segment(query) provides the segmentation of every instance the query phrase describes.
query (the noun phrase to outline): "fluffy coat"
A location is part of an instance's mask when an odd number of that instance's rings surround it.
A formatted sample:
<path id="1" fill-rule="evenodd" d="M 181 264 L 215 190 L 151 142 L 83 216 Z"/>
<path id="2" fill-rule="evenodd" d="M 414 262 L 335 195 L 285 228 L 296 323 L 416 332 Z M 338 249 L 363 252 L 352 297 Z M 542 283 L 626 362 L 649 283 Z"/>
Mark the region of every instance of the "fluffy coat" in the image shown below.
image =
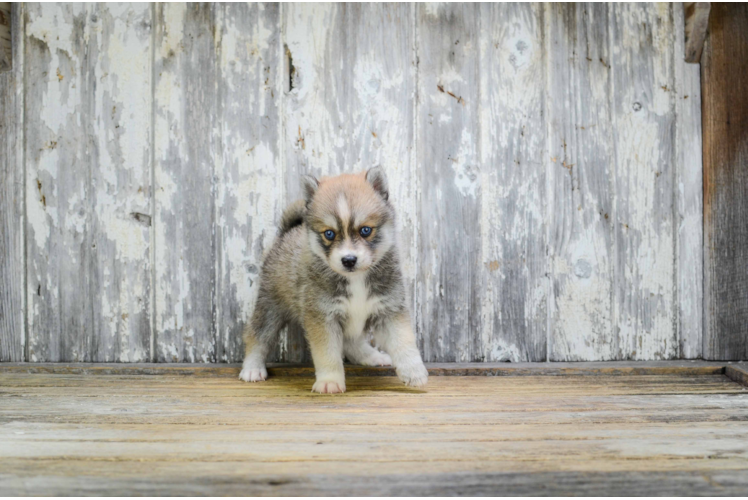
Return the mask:
<path id="1" fill-rule="evenodd" d="M 366 172 L 320 179 L 305 177 L 303 183 L 305 198 L 290 205 L 282 216 L 279 235 L 264 260 L 258 297 L 253 316 L 244 331 L 246 352 L 240 379 L 251 382 L 267 379 L 265 360 L 280 330 L 289 323 L 301 325 L 305 331 L 314 363 L 316 378 L 312 390 L 321 393 L 345 392 L 344 356 L 351 362 L 366 365 L 394 365 L 399 378 L 410 386 L 426 385 L 428 375 L 415 343 L 395 239 L 394 208 L 390 202 L 386 178 L 381 168 L 376 167 Z M 365 334 L 371 330 L 377 348 L 372 346 Z"/>

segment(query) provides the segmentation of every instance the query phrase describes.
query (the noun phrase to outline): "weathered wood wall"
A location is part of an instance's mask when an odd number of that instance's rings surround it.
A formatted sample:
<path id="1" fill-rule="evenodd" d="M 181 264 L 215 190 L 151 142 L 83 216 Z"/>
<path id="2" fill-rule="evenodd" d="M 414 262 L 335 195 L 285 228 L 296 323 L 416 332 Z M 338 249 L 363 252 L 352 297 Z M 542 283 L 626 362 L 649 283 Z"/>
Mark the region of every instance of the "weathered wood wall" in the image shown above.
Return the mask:
<path id="1" fill-rule="evenodd" d="M 698 358 L 702 353 L 701 141 L 699 67 L 683 63 L 683 12 L 680 4 L 446 4 L 157 4 L 15 4 L 16 63 L 2 86 L 3 172 L 0 211 L 3 221 L 0 297 L 0 359 L 39 361 L 240 361 L 242 354 L 240 330 L 252 311 L 263 252 L 271 245 L 282 208 L 300 194 L 298 180 L 301 173 L 326 175 L 384 165 L 399 212 L 400 241 L 420 348 L 428 361 L 577 360 Z M 305 358 L 302 331 L 283 333 L 273 358 L 291 362 Z"/>

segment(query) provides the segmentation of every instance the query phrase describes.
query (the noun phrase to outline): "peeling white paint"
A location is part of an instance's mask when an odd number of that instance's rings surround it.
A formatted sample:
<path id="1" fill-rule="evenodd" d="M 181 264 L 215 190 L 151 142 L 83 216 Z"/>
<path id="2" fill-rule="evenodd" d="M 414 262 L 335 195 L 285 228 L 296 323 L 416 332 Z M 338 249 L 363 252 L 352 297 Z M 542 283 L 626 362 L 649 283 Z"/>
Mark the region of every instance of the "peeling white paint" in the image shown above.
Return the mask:
<path id="1" fill-rule="evenodd" d="M 520 352 L 516 345 L 507 343 L 500 339 L 496 339 L 491 346 L 487 361 L 494 362 L 499 362 L 508 361 L 515 362 L 522 361 L 524 357 Z"/>
<path id="2" fill-rule="evenodd" d="M 426 3 L 422 3 L 422 7 L 425 15 L 434 18 L 438 18 L 440 9 L 442 6 L 442 4 L 435 2 L 430 2 Z"/>
<path id="3" fill-rule="evenodd" d="M 670 43 L 663 45 L 663 39 L 672 40 L 673 32 L 672 19 L 668 11 L 654 5 L 639 10 L 627 5 L 622 7 L 618 19 L 626 26 L 637 27 L 635 32 L 618 31 L 613 43 L 620 48 L 620 58 L 611 62 L 619 97 L 614 116 L 614 129 L 616 133 L 616 186 L 618 197 L 616 220 L 617 224 L 616 242 L 623 268 L 617 270 L 621 279 L 621 288 L 616 291 L 616 305 L 614 321 L 618 328 L 619 357 L 637 359 L 669 359 L 677 356 L 678 350 L 674 303 L 675 287 L 673 201 L 675 190 L 672 184 L 674 163 L 673 147 L 667 147 L 672 138 L 670 123 L 675 117 L 670 100 L 664 101 L 658 96 L 663 86 L 674 88 Z M 652 64 L 639 67 L 633 72 L 633 61 L 644 56 L 652 57 Z M 651 30 L 652 46 L 648 42 L 647 30 Z"/>
<path id="4" fill-rule="evenodd" d="M 217 26 L 193 38 L 187 31 L 206 28 L 189 6 L 176 4 L 153 7 L 146 5 L 30 6 L 25 41 L 44 44 L 50 58 L 32 117 L 25 195 L 30 258 L 28 272 L 29 329 L 65 335 L 69 325 L 57 323 L 55 307 L 69 308 L 70 270 L 91 269 L 102 296 L 90 299 L 105 361 L 144 361 L 151 354 L 138 342 L 155 309 L 155 348 L 164 361 L 240 360 L 240 327 L 251 317 L 263 254 L 272 243 L 282 208 L 299 195 L 299 174 L 329 175 L 383 165 L 397 210 L 403 269 L 412 295 L 418 337 L 429 359 L 485 360 L 659 358 L 699 355 L 701 307 L 700 283 L 689 270 L 700 265 L 700 253 L 690 250 L 701 242 L 700 147 L 691 140 L 699 128 L 698 76 L 680 63 L 682 14 L 667 5 L 558 6 L 546 5 L 369 5 L 295 4 L 213 5 L 206 14 Z M 88 355 L 76 336 L 61 354 L 55 336 L 31 335 L 28 343 L 31 360 Z M 577 33 L 570 33 L 560 14 L 579 7 Z M 288 78 L 284 68 L 287 45 L 295 72 L 291 92 L 282 92 Z M 297 356 L 294 337 L 282 337 L 280 356 Z M 198 138 L 189 134 L 192 120 L 212 116 Z M 83 67 L 80 43 L 97 56 Z M 193 264 L 196 247 L 211 257 Z M 97 85 L 95 94 L 85 86 L 89 71 Z M 208 198 L 191 205 L 192 188 Z M 73 17 L 87 21 L 74 29 Z"/>
<path id="5" fill-rule="evenodd" d="M 692 138 L 701 136 L 700 66 L 686 63 L 683 58 L 675 57 L 675 81 L 674 92 L 676 119 L 676 156 L 677 210 L 678 218 L 675 222 L 677 230 L 676 248 L 677 280 L 675 288 L 678 299 L 678 332 L 680 356 L 688 359 L 701 358 L 702 354 L 702 337 L 709 335 L 702 331 L 703 319 L 703 238 L 703 202 L 702 143 Z M 673 7 L 673 24 L 675 31 L 675 43 L 672 49 L 676 55 L 684 53 L 684 8 Z"/>
<path id="6" fill-rule="evenodd" d="M 454 172 L 454 183 L 460 193 L 464 196 L 476 197 L 478 186 L 481 184 L 480 179 L 480 168 L 475 164 L 476 158 L 476 142 L 467 128 L 462 130 L 460 145 L 456 157 L 450 158 L 451 166 Z"/>

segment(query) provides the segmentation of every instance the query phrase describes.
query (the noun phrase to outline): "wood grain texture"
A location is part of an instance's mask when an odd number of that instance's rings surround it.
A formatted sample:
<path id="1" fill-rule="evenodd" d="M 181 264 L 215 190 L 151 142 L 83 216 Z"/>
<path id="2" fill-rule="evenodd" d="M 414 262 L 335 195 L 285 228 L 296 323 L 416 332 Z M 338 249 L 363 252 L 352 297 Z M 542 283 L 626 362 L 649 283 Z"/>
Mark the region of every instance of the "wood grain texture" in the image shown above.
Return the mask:
<path id="1" fill-rule="evenodd" d="M 88 143 L 91 158 L 89 203 L 91 234 L 90 288 L 93 318 L 93 331 L 91 359 L 95 361 L 139 362 L 150 360 L 152 315 L 151 304 L 151 175 L 152 171 L 151 126 L 152 8 L 146 4 L 96 4 L 90 11 L 89 57 L 91 61 L 88 78 L 92 82 L 88 97 L 91 101 L 91 122 Z"/>
<path id="2" fill-rule="evenodd" d="M 592 496 L 717 496 L 724 495 L 741 496 L 748 485 L 743 470 L 710 470 L 704 473 L 666 471 L 584 472 L 575 471 L 522 473 L 507 472 L 479 473 L 389 474 L 372 477 L 362 475 L 346 476 L 344 483 L 337 476 L 329 474 L 310 475 L 299 479 L 273 473 L 260 479 L 247 479 L 241 476 L 216 478 L 220 476 L 221 465 L 216 465 L 211 475 L 205 473 L 188 484 L 177 475 L 153 479 L 142 479 L 138 476 L 121 479 L 110 479 L 46 476 L 29 489 L 27 480 L 0 479 L 0 487 L 10 495 L 20 495 L 32 490 L 42 496 L 51 496 L 60 491 L 78 491 L 97 496 L 112 495 L 124 496 L 133 494 L 153 496 L 210 496 L 220 494 L 228 496 L 344 496 L 352 494 L 350 484 L 356 485 L 355 493 L 362 496 L 534 496 L 543 494 L 563 496 L 585 495 Z"/>
<path id="3" fill-rule="evenodd" d="M 478 144 L 480 115 L 479 71 L 480 51 L 479 11 L 475 4 L 418 4 L 416 14 L 418 69 L 417 133 L 416 140 L 419 197 L 417 297 L 419 339 L 425 361 L 470 361 L 483 358 L 481 300 L 480 286 L 484 269 L 481 259 L 481 196 L 486 173 L 481 168 Z"/>
<path id="4" fill-rule="evenodd" d="M 676 262 L 677 324 L 679 344 L 679 358 L 693 359 L 702 357 L 702 342 L 704 326 L 703 303 L 704 298 L 703 225 L 703 179 L 700 72 L 699 66 L 686 63 L 683 59 L 677 56 L 684 41 L 683 24 L 684 11 L 675 4 L 672 6 L 675 31 L 674 59 L 675 71 L 675 86 L 673 90 L 675 101 L 676 125 L 675 152 L 675 178 L 673 187 L 676 203 L 675 221 L 676 225 Z"/>
<path id="5" fill-rule="evenodd" d="M 704 44 L 707 34 L 710 10 L 710 2 L 682 2 L 685 20 L 677 25 L 677 27 L 684 26 L 685 30 L 684 36 L 685 42 L 685 46 L 683 52 L 685 55 L 685 62 L 690 63 L 698 63 L 701 57 Z M 675 54 L 680 53 L 676 50 Z"/>
<path id="6" fill-rule="evenodd" d="M 301 197 L 300 182 L 302 174 L 321 176 L 360 171 L 379 165 L 385 169 L 390 185 L 390 198 L 395 204 L 402 259 L 409 287 L 413 288 L 415 269 L 415 166 L 413 162 L 413 105 L 415 73 L 413 47 L 412 6 L 407 4 L 289 4 L 283 6 L 283 28 L 289 78 L 284 111 L 284 149 L 285 203 Z M 290 330 L 282 335 L 274 359 L 285 361 L 309 360 L 302 331 Z"/>
<path id="7" fill-rule="evenodd" d="M 23 7 L 17 3 L 11 16 L 8 10 L 7 23 L 12 23 L 16 64 L 9 70 L 0 74 L 0 136 L 2 140 L 0 147 L 0 225 L 2 229 L 0 236 L 0 361 L 25 361 L 25 266 L 24 243 L 25 221 L 24 210 L 23 113 L 24 104 L 23 69 Z"/>
<path id="8" fill-rule="evenodd" d="M 613 219 L 615 163 L 614 158 L 614 131 L 611 125 L 611 56 L 609 48 L 609 12 L 616 7 L 603 4 L 555 4 L 549 6 L 547 24 L 549 28 L 547 48 L 548 60 L 548 149 L 549 184 L 553 189 L 549 213 L 551 228 L 549 247 L 552 263 L 553 289 L 549 339 L 549 359 L 553 361 L 570 361 L 592 359 L 616 359 L 618 343 L 613 316 L 613 296 L 615 284 L 615 232 Z"/>
<path id="9" fill-rule="evenodd" d="M 548 280 L 547 235 L 548 230 L 545 111 L 546 103 L 544 16 L 542 5 L 482 4 L 479 11 L 480 25 L 479 147 L 480 177 L 474 181 L 480 185 L 480 232 L 481 258 L 473 287 L 480 287 L 481 323 L 471 324 L 471 333 L 480 339 L 470 360 L 501 361 L 539 361 L 547 359 Z M 446 266 L 463 267 L 455 263 L 445 262 Z M 446 210 L 453 210 L 447 203 Z"/>
<path id="10" fill-rule="evenodd" d="M 215 160 L 220 127 L 217 117 L 217 85 L 218 61 L 214 34 L 216 5 L 200 4 L 159 4 L 156 9 L 154 77 L 154 141 L 155 155 L 154 172 L 155 300 L 155 359 L 162 362 L 206 362 L 216 360 L 216 286 L 215 189 L 216 169 Z"/>
<path id="11" fill-rule="evenodd" d="M 748 213 L 748 100 L 745 90 L 748 86 L 748 4 L 713 4 L 709 24 L 709 33 L 701 63 L 704 176 L 704 305 L 705 323 L 703 354 L 706 359 L 748 359 L 748 225 L 746 221 Z"/>
<path id="12" fill-rule="evenodd" d="M 674 29 L 671 8 L 668 4 L 617 4 L 610 15 L 612 92 L 612 125 L 614 131 L 615 164 L 614 187 L 616 198 L 613 219 L 616 241 L 614 324 L 618 327 L 617 357 L 624 359 L 668 359 L 677 357 L 679 350 L 675 318 L 674 211 L 673 200 L 675 119 L 673 90 L 674 70 L 671 54 Z"/>
<path id="13" fill-rule="evenodd" d="M 736 365 L 729 365 L 725 367 L 725 375 L 732 380 L 744 386 L 748 387 L 748 364 L 740 364 Z"/>
<path id="14" fill-rule="evenodd" d="M 748 391 L 723 375 L 684 376 L 678 375 L 595 377 L 433 377 L 425 390 L 408 389 L 390 377 L 352 377 L 345 395 L 321 396 L 308 393 L 312 378 L 271 379 L 263 384 L 247 385 L 235 379 L 162 376 L 97 376 L 0 373 L 0 398 L 13 400 L 14 405 L 0 405 L 0 492 L 7 494 L 247 494 L 300 495 L 341 493 L 360 495 L 411 492 L 416 495 L 476 492 L 542 494 L 624 491 L 622 482 L 635 481 L 626 489 L 647 494 L 738 493 L 745 485 L 748 434 L 745 429 Z"/>
<path id="15" fill-rule="evenodd" d="M 0 2 L 0 72 L 11 71 L 13 62 L 13 42 L 11 4 L 10 2 Z"/>
<path id="16" fill-rule="evenodd" d="M 216 361 L 237 362 L 243 360 L 242 328 L 251 316 L 259 284 L 259 275 L 263 254 L 272 244 L 283 207 L 283 177 L 278 175 L 280 165 L 281 110 L 283 63 L 280 40 L 280 6 L 276 4 L 227 4 L 216 6 L 217 44 L 220 48 L 217 125 L 220 129 L 220 146 L 216 151 L 217 176 L 216 199 L 217 211 L 216 232 L 217 280 L 216 325 L 218 338 Z"/>
<path id="17" fill-rule="evenodd" d="M 551 5 L 299 4 L 111 6 L 29 5 L 21 51 L 23 114 L 25 170 L 21 222 L 28 264 L 20 272 L 28 312 L 3 290 L 0 300 L 16 319 L 28 316 L 28 361 L 89 361 L 234 362 L 242 359 L 241 328 L 252 312 L 263 253 L 271 246 L 281 210 L 300 195 L 301 174 L 329 175 L 381 165 L 387 172 L 396 209 L 401 257 L 420 348 L 430 361 L 513 361 L 699 358 L 703 345 L 700 106 L 698 68 L 684 64 L 684 14 L 680 5 Z M 283 332 L 270 361 L 310 361 L 301 329 Z M 742 290 L 738 278 L 719 293 L 731 297 Z M 3 325 L 0 338 L 20 339 L 23 351 L 23 337 Z M 736 197 L 741 184 L 729 181 Z"/>
<path id="18" fill-rule="evenodd" d="M 90 201 L 94 195 L 91 183 L 92 149 L 89 144 L 94 113 L 94 81 L 91 70 L 92 61 L 89 57 L 90 23 L 88 6 L 82 4 L 26 4 L 26 16 L 24 78 L 26 83 L 25 120 L 26 201 L 27 233 L 28 361 L 92 361 L 95 350 L 91 266 L 94 255 L 93 207 Z"/>
<path id="19" fill-rule="evenodd" d="M 150 77 L 151 59 L 150 8 L 126 5 L 114 7 L 30 5 L 26 33 L 26 113 L 32 117 L 26 123 L 28 249 L 29 361 L 148 361 L 151 325 L 149 308 L 150 280 L 149 234 L 150 216 Z"/>

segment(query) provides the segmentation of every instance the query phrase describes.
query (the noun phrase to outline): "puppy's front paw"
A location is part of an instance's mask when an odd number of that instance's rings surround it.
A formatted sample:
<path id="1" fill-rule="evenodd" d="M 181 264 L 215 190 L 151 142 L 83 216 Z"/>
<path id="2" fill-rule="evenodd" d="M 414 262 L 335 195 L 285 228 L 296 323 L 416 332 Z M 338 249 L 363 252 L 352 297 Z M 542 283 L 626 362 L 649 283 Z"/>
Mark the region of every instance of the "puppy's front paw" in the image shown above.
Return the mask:
<path id="1" fill-rule="evenodd" d="M 377 351 L 372 353 L 364 359 L 362 360 L 360 364 L 366 366 L 392 366 L 392 361 L 390 356 L 383 352 Z"/>
<path id="2" fill-rule="evenodd" d="M 404 364 L 396 368 L 396 372 L 400 380 L 404 382 L 407 385 L 413 387 L 420 387 L 425 386 L 428 380 L 428 372 L 422 362 Z"/>
<path id="3" fill-rule="evenodd" d="M 239 378 L 246 382 L 254 382 L 263 381 L 267 379 L 268 375 L 265 365 L 254 365 L 245 363 L 240 373 Z"/>
<path id="4" fill-rule="evenodd" d="M 322 394 L 327 394 L 344 393 L 346 389 L 344 380 L 334 380 L 328 377 L 323 377 L 317 379 L 313 386 L 312 391 Z"/>

